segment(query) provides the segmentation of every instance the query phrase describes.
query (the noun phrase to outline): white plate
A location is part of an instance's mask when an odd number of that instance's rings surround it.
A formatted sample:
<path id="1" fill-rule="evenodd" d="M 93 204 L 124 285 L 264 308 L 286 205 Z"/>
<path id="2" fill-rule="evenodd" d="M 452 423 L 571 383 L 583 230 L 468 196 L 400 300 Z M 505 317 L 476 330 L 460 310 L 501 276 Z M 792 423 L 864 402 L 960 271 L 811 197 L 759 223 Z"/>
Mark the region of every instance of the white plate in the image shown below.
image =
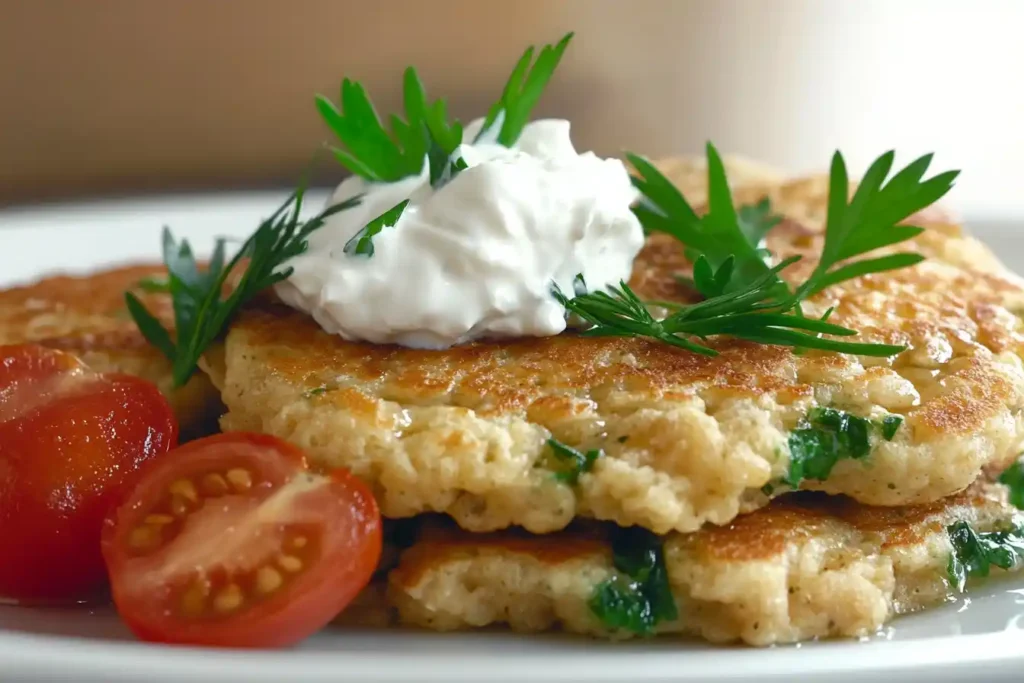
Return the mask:
<path id="1" fill-rule="evenodd" d="M 891 628 L 862 642 L 846 641 L 767 649 L 723 648 L 668 640 L 611 644 L 570 637 L 527 637 L 504 633 L 448 635 L 407 632 L 360 632 L 329 628 L 295 649 L 283 651 L 239 652 L 162 647 L 136 643 L 110 610 L 45 610 L 0 606 L 0 680 L 4 682 L 70 680 L 80 683 L 160 683 L 240 681 L 258 683 L 417 681 L 658 681 L 825 681 L 843 683 L 883 677 L 889 682 L 1018 681 L 1024 676 L 1024 579 L 986 586 L 967 600 L 934 611 L 897 620 Z M 160 228 L 165 224 L 200 248 L 208 248 L 216 235 L 244 237 L 284 196 L 264 193 L 171 198 L 154 201 L 101 202 L 0 212 L 0 287 L 57 271 L 86 272 L 101 266 L 158 258 Z M 1024 264 L 1024 239 L 992 229 L 983 231 L 1010 264 Z M 324 196 L 320 193 L 310 204 L 318 207 Z"/>

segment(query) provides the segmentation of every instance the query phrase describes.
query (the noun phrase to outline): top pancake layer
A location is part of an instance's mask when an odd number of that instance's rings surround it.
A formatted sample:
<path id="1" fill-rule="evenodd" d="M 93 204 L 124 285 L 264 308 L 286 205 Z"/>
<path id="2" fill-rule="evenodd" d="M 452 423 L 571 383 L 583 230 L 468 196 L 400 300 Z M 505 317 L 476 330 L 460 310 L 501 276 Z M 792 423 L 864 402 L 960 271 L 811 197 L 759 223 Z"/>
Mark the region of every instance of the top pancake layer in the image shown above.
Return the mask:
<path id="1" fill-rule="evenodd" d="M 761 488 L 783 476 L 789 466 L 788 434 L 813 406 L 830 406 L 872 419 L 895 413 L 906 419 L 891 442 L 874 437 L 869 458 L 840 461 L 827 480 L 804 485 L 882 506 L 928 503 L 966 488 L 984 467 L 1003 468 L 1017 454 L 1024 429 L 1024 373 L 1021 368 L 1022 328 L 1016 312 L 1024 309 L 1024 288 L 984 246 L 932 211 L 918 217 L 931 228 L 910 245 L 929 258 L 914 268 L 866 277 L 822 292 L 807 308 L 814 314 L 835 307 L 832 320 L 861 331 L 864 340 L 906 344 L 909 350 L 890 360 L 811 352 L 799 356 L 786 349 L 719 338 L 711 342 L 722 354 L 712 359 L 643 339 L 558 337 L 471 344 L 444 351 L 424 351 L 347 342 L 323 333 L 311 318 L 269 301 L 245 311 L 230 331 L 224 348 L 210 355 L 206 362 L 229 410 L 222 427 L 270 432 L 303 446 L 318 465 L 348 467 L 371 484 L 386 516 L 403 517 L 430 511 L 448 513 L 464 528 L 480 532 L 518 524 L 535 533 L 555 532 L 579 516 L 644 526 L 658 533 L 695 530 L 705 522 L 721 524 L 768 501 Z M 804 260 L 784 273 L 790 280 L 804 277 L 820 251 L 827 183 L 818 178 L 784 182 L 734 164 L 734 193 L 741 204 L 767 195 L 788 219 L 770 234 L 769 247 L 778 258 L 802 254 Z M 644 297 L 685 301 L 691 296 L 673 277 L 689 268 L 680 246 L 667 236 L 652 237 L 637 261 L 631 283 Z M 550 435 L 582 450 L 601 448 L 604 454 L 575 486 L 558 481 L 546 440 Z M 667 162 L 662 166 L 697 206 L 705 202 L 702 174 L 693 163 Z"/>

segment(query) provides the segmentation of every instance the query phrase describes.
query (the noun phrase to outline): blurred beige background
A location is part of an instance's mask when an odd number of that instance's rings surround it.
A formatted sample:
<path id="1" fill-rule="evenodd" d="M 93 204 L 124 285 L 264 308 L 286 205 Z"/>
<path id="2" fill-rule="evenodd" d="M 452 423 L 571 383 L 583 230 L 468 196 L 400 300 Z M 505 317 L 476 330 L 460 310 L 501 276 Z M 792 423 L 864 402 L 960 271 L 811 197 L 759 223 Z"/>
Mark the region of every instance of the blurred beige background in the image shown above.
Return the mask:
<path id="1" fill-rule="evenodd" d="M 395 109 L 403 66 L 416 64 L 431 93 L 447 95 L 455 112 L 468 121 L 495 99 L 513 63 L 527 44 L 553 41 L 570 28 L 578 34 L 537 114 L 571 118 L 576 146 L 614 155 L 625 148 L 655 155 L 697 151 L 709 137 L 719 146 L 798 170 L 822 168 L 837 145 L 859 167 L 887 148 L 896 147 L 903 157 L 935 149 L 940 165 L 965 169 L 952 200 L 968 213 L 1024 216 L 1024 90 L 1019 79 L 1024 63 L 1024 0 L 862 0 L 850 2 L 802 0 L 419 0 L 0 0 L 0 203 L 100 194 L 263 185 L 291 181 L 328 134 L 311 106 L 314 92 L 334 95 L 343 74 L 365 81 L 382 113 Z M 327 164 L 325 181 L 341 175 Z"/>

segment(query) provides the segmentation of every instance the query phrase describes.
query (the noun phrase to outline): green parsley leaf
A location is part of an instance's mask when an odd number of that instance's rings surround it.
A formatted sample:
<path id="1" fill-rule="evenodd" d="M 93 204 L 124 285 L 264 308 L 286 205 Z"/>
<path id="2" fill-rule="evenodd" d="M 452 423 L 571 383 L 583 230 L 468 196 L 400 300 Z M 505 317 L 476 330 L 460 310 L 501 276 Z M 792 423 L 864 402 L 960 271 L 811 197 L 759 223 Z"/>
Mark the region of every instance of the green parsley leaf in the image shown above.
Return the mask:
<path id="1" fill-rule="evenodd" d="M 556 440 L 552 437 L 548 439 L 547 443 L 555 457 L 567 468 L 556 473 L 556 478 L 568 484 L 573 485 L 577 483 L 580 475 L 591 470 L 596 460 L 604 455 L 600 449 L 594 449 L 582 452 Z"/>
<path id="2" fill-rule="evenodd" d="M 887 441 L 891 441 L 895 436 L 904 420 L 903 416 L 895 415 L 887 415 L 882 419 L 881 426 L 881 431 L 883 438 Z"/>
<path id="3" fill-rule="evenodd" d="M 501 97 L 490 109 L 476 140 L 481 140 L 490 129 L 500 121 L 500 128 L 496 137 L 498 143 L 507 147 L 513 146 L 529 121 L 531 113 L 558 65 L 564 52 L 573 36 L 571 32 L 565 35 L 555 46 L 548 45 L 544 46 L 532 66 L 534 47 L 529 47 L 517 63 L 505 86 Z"/>
<path id="4" fill-rule="evenodd" d="M 174 386 L 184 386 L 195 372 L 199 358 L 209 345 L 221 334 L 240 307 L 259 292 L 290 276 L 291 268 L 281 268 L 282 264 L 307 250 L 307 237 L 322 225 L 329 215 L 354 207 L 362 200 L 356 197 L 326 209 L 307 221 L 299 219 L 305 187 L 300 186 L 244 243 L 230 261 L 226 261 L 225 240 L 218 240 L 207 268 L 200 270 L 188 241 L 176 241 L 168 228 L 163 231 L 163 259 L 168 270 L 167 289 L 171 296 L 175 320 L 176 340 L 157 318 L 150 313 L 134 293 L 125 292 L 125 301 L 129 312 L 145 338 L 165 355 L 172 363 Z M 249 261 L 233 290 L 225 295 L 229 277 L 246 257 Z"/>
<path id="5" fill-rule="evenodd" d="M 837 151 L 832 162 L 825 244 L 819 262 L 811 276 L 797 289 L 794 297 L 797 303 L 834 284 L 867 274 L 911 266 L 923 260 L 919 254 L 899 253 L 847 263 L 851 259 L 876 249 L 901 242 L 920 234 L 921 228 L 899 225 L 904 220 L 947 194 L 959 171 L 949 171 L 922 182 L 933 155 L 920 157 L 885 183 L 895 156 L 891 151 L 878 158 L 868 170 L 851 200 L 847 203 L 848 176 L 842 155 Z M 645 158 L 632 154 L 626 156 L 639 174 L 633 180 L 644 200 L 633 210 L 646 230 L 669 233 L 681 241 L 694 256 L 703 254 L 715 268 L 731 257 L 735 262 L 728 285 L 723 291 L 734 291 L 763 276 L 767 268 L 762 242 L 764 234 L 779 221 L 770 214 L 770 204 L 761 203 L 738 213 L 733 206 L 728 182 L 721 159 L 713 145 L 707 144 L 709 213 L 699 218 L 676 187 Z M 715 290 L 704 291 L 697 289 L 706 296 L 715 296 Z M 782 296 L 780 288 L 773 293 Z"/>
<path id="6" fill-rule="evenodd" d="M 303 398 L 311 398 L 325 394 L 328 390 L 326 386 L 321 386 L 306 391 L 302 393 Z"/>
<path id="7" fill-rule="evenodd" d="M 933 155 L 923 155 L 885 182 L 894 161 L 894 151 L 886 152 L 871 165 L 848 203 L 848 179 L 845 161 L 837 150 L 832 161 L 824 246 L 820 260 L 811 276 L 797 289 L 796 298 L 803 299 L 840 282 L 868 274 L 908 267 L 923 260 L 923 256 L 913 253 L 900 253 L 850 262 L 846 262 L 875 249 L 893 245 L 912 238 L 923 232 L 923 228 L 899 224 L 920 210 L 934 203 L 950 190 L 959 171 L 947 171 L 922 182 Z"/>
<path id="8" fill-rule="evenodd" d="M 463 157 L 459 156 L 450 160 L 449 164 L 447 168 L 447 172 L 440 180 L 441 183 L 449 182 L 457 176 L 462 171 L 467 169 L 468 165 Z"/>
<path id="9" fill-rule="evenodd" d="M 369 222 L 351 238 L 347 241 L 343 248 L 344 253 L 354 256 L 359 255 L 369 257 L 373 256 L 374 252 L 373 237 L 380 233 L 384 228 L 391 228 L 395 226 L 402 215 L 410 200 L 406 199 L 397 204 Z"/>
<path id="10" fill-rule="evenodd" d="M 812 349 L 882 357 L 893 356 L 906 348 L 898 345 L 845 342 L 822 337 L 857 335 L 856 331 L 827 322 L 831 309 L 818 319 L 807 319 L 801 309 L 802 300 L 827 287 L 853 277 L 914 265 L 923 258 L 916 254 L 902 253 L 844 263 L 848 259 L 919 235 L 921 229 L 899 225 L 902 220 L 940 198 L 950 189 L 957 172 L 948 172 L 920 182 L 932 156 L 919 158 L 883 185 L 892 163 L 892 153 L 884 155 L 872 165 L 850 202 L 846 202 L 848 181 L 842 156 L 836 153 L 831 171 L 828 220 L 823 255 L 811 276 L 792 293 L 778 273 L 799 259 L 795 256 L 771 268 L 762 244 L 763 235 L 777 222 L 767 202 L 736 212 L 723 163 L 713 145 L 708 144 L 708 212 L 699 218 L 680 191 L 645 158 L 632 154 L 626 155 L 638 173 L 633 179 L 643 198 L 633 210 L 647 232 L 664 232 L 681 241 L 695 266 L 691 283 L 707 300 L 690 306 L 666 302 L 649 302 L 675 311 L 663 320 L 654 319 L 640 299 L 625 285 L 568 299 L 555 290 L 552 294 L 571 312 L 592 325 L 585 335 L 644 336 L 705 355 L 716 355 L 711 348 L 685 337 L 704 339 L 712 335 L 727 335 L 759 343 L 793 347 L 799 353 Z M 819 438 L 804 435 L 798 445 L 816 451 Z"/>
<path id="11" fill-rule="evenodd" d="M 952 546 L 952 550 L 947 566 L 947 574 L 952 585 L 960 592 L 964 591 L 968 579 L 972 577 L 988 577 L 993 566 L 1006 570 L 1013 568 L 1024 559 L 1024 529 L 1018 526 L 1006 530 L 981 533 L 976 532 L 967 522 L 959 521 L 946 528 Z"/>
<path id="12" fill-rule="evenodd" d="M 789 471 L 783 481 L 794 489 L 805 479 L 824 480 L 829 476 L 836 463 L 842 459 L 860 459 L 867 456 L 871 449 L 870 435 L 876 429 L 886 441 L 892 440 L 903 421 L 903 417 L 898 415 L 888 415 L 876 422 L 832 408 L 815 408 L 810 411 L 800 425 L 789 435 L 790 461 Z"/>
<path id="13" fill-rule="evenodd" d="M 649 531 L 636 527 L 626 529 L 617 527 L 612 538 L 613 560 L 616 569 L 619 573 L 600 584 L 589 602 L 590 609 L 610 629 L 627 631 L 640 635 L 652 635 L 658 623 L 678 619 L 678 611 L 669 583 L 660 539 Z"/>
<path id="14" fill-rule="evenodd" d="M 740 206 L 737 212 L 738 223 L 741 231 L 749 242 L 759 248 L 764 248 L 767 233 L 778 224 L 783 218 L 779 215 L 772 213 L 770 199 L 766 197 L 755 204 L 751 204 Z"/>
<path id="15" fill-rule="evenodd" d="M 1024 510 L 1024 463 L 1017 461 L 1003 472 L 998 480 L 1009 488 L 1009 500 L 1016 508 Z"/>
<path id="16" fill-rule="evenodd" d="M 785 482 L 795 489 L 804 479 L 825 480 L 828 476 L 839 459 L 861 459 L 870 453 L 869 435 L 872 425 L 870 421 L 833 408 L 814 408 L 808 414 L 803 425 L 791 432 L 788 440 L 790 452 L 790 466 Z"/>
<path id="17" fill-rule="evenodd" d="M 715 271 L 731 260 L 726 286 L 704 290 L 694 277 L 698 292 L 709 297 L 741 290 L 770 271 L 761 243 L 764 233 L 778 222 L 770 213 L 770 205 L 745 210 L 745 224 L 735 209 L 723 162 L 714 146 L 707 143 L 708 172 L 708 209 L 704 217 L 699 217 L 676 186 L 661 174 L 651 162 L 642 156 L 627 153 L 627 158 L 640 175 L 633 177 L 633 184 L 642 193 L 642 202 L 632 209 L 647 232 L 662 232 L 672 235 L 686 246 L 689 256 L 696 261 L 701 255 Z M 771 293 L 786 292 L 783 288 L 772 288 Z M 771 282 L 780 282 L 776 275 Z"/>
<path id="18" fill-rule="evenodd" d="M 444 99 L 427 102 L 425 89 L 414 68 L 410 67 L 405 72 L 403 86 L 405 119 L 393 114 L 390 118 L 390 131 L 384 129 L 363 85 L 345 78 L 341 84 L 340 110 L 326 97 L 317 95 L 316 104 L 319 114 L 345 147 L 332 148 L 336 159 L 351 172 L 371 181 L 392 182 L 421 173 L 425 158 L 429 165 L 431 183 L 436 185 L 449 169 L 449 159 L 462 142 L 463 129 L 458 121 L 449 122 Z"/>
<path id="19" fill-rule="evenodd" d="M 587 293 L 588 289 L 583 274 L 578 272 L 573 281 L 574 296 L 581 296 Z"/>

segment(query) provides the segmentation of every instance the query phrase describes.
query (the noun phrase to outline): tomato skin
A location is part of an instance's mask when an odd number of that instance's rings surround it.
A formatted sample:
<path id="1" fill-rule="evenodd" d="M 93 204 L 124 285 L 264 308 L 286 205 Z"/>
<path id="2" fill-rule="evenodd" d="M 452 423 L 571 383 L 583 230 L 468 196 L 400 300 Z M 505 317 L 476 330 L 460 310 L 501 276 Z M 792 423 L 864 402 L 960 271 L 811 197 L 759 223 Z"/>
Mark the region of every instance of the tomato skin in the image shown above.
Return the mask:
<path id="1" fill-rule="evenodd" d="M 376 502 L 364 483 L 342 469 L 323 476 L 309 471 L 302 451 L 273 436 L 244 433 L 225 433 L 191 442 L 145 468 L 132 495 L 105 520 L 102 545 L 108 568 L 114 601 L 123 620 L 139 638 L 152 642 L 246 648 L 279 647 L 294 644 L 328 624 L 365 587 L 376 568 L 382 548 L 382 524 Z M 207 497 L 205 493 L 176 527 L 179 531 L 151 551 L 132 551 L 131 536 L 161 504 L 174 482 L 201 482 L 207 473 L 244 469 L 262 484 L 247 491 Z M 258 597 L 249 583 L 244 606 L 221 615 L 211 606 L 213 597 L 228 584 L 237 585 L 266 567 L 281 570 L 274 562 L 284 550 L 285 540 L 274 535 L 297 519 L 319 539 L 319 552 L 307 558 L 305 568 L 276 593 Z M 218 581 L 200 616 L 188 616 L 181 611 L 182 597 L 188 587 Z M 269 501 L 288 501 L 283 507 Z"/>
<path id="2" fill-rule="evenodd" d="M 146 461 L 167 452 L 177 444 L 178 428 L 169 404 L 156 387 L 139 378 L 122 375 L 93 373 L 70 354 L 30 345 L 0 347 L 0 547 L 11 561 L 0 562 L 0 596 L 31 603 L 59 603 L 94 598 L 103 587 L 106 572 L 98 544 L 103 521 L 110 508 L 127 494 L 139 467 Z"/>

